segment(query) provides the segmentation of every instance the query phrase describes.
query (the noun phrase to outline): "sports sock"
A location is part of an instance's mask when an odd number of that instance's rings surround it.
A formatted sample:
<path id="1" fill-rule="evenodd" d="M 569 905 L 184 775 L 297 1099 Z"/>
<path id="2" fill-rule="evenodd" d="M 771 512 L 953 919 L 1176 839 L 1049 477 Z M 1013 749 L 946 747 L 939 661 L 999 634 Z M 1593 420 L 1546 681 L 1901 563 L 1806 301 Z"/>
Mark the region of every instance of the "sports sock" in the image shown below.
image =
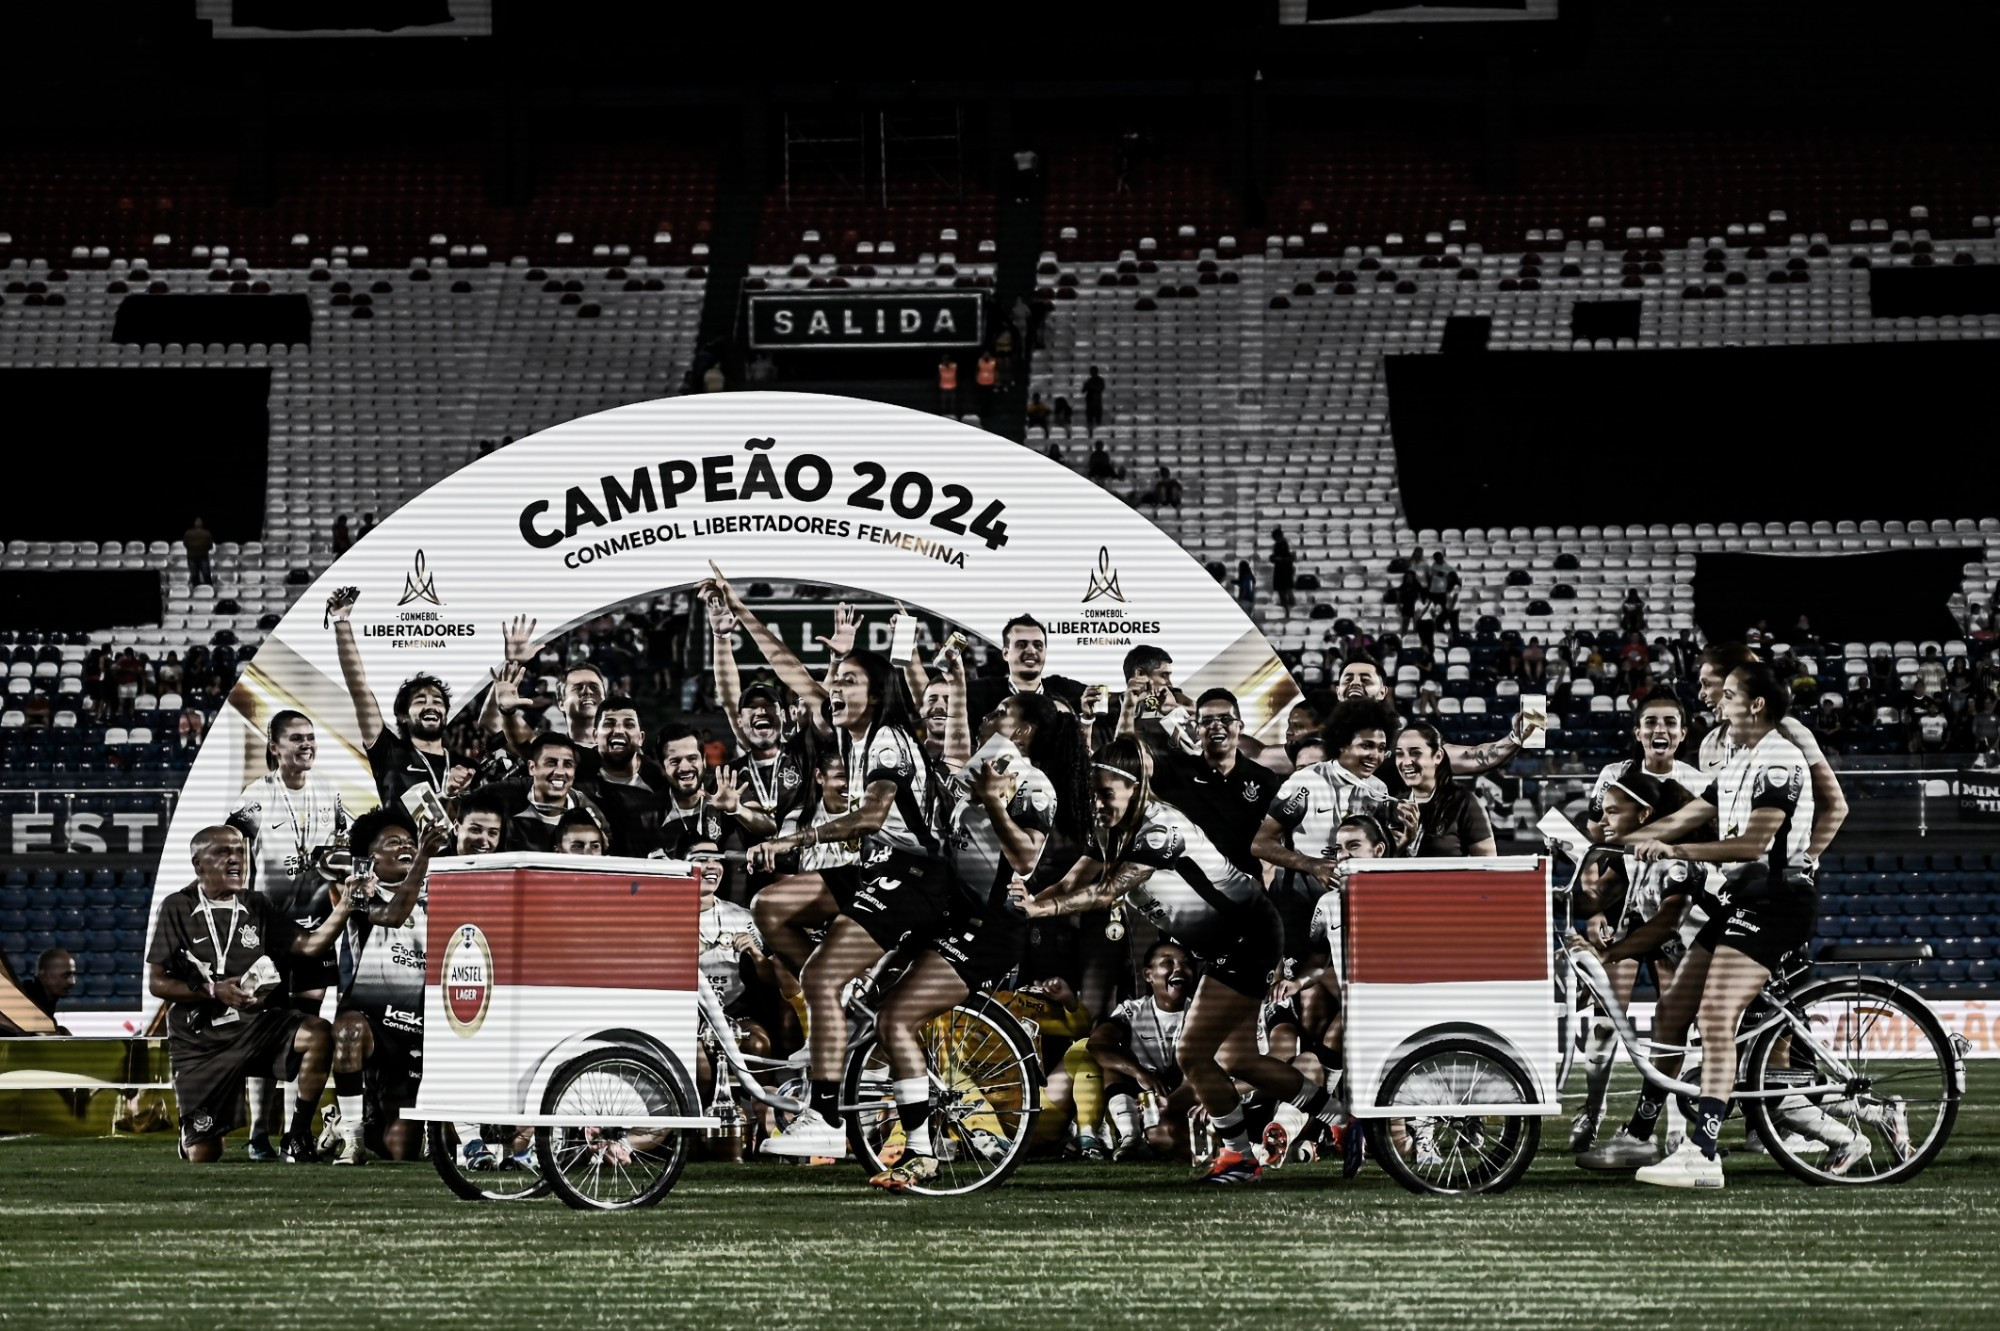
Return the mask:
<path id="1" fill-rule="evenodd" d="M 1075 1121 L 1081 1134 L 1095 1136 L 1100 1133 L 1105 1109 L 1103 1075 L 1100 1067 L 1088 1051 L 1087 1041 L 1080 1040 L 1073 1043 L 1065 1053 L 1064 1066 L 1071 1076 Z M 1138 1116 L 1135 1103 L 1132 1107 L 1132 1120 L 1136 1131 Z M 1112 1112 L 1115 1119 L 1117 1111 L 1115 1098 Z M 1125 1126 L 1120 1122 L 1119 1128 L 1122 1134 Z M 1131 1097 L 1117 1097 L 1129 1101 Z"/>
<path id="2" fill-rule="evenodd" d="M 298 1098 L 294 1102 L 292 1119 L 287 1135 L 309 1135 L 311 1120 L 318 1107 L 316 1102 Z"/>
<path id="3" fill-rule="evenodd" d="M 1626 1128 L 1627 1132 L 1635 1138 L 1642 1141 L 1649 1140 L 1653 1137 L 1662 1108 L 1667 1098 L 1664 1092 L 1657 1092 L 1649 1086 L 1642 1090 L 1633 1115 Z"/>
<path id="4" fill-rule="evenodd" d="M 1717 1140 L 1723 1123 L 1729 1113 L 1729 1103 L 1725 1100 L 1704 1096 L 1698 1103 L 1697 1121 L 1689 1125 L 1688 1140 L 1694 1143 L 1708 1159 L 1715 1159 L 1718 1152 Z"/>
<path id="5" fill-rule="evenodd" d="M 929 1124 L 931 1104 L 929 1080 L 927 1076 L 893 1080 L 891 1087 L 899 1122 L 905 1134 L 906 1148 L 910 1153 L 928 1155 L 933 1154 Z"/>
<path id="6" fill-rule="evenodd" d="M 1112 1097 L 1109 1103 L 1109 1117 L 1118 1134 L 1120 1141 L 1135 1139 L 1142 1135 L 1144 1130 L 1141 1110 L 1137 1101 L 1134 1097 L 1122 1093 Z"/>
<path id="7" fill-rule="evenodd" d="M 1240 1102 L 1227 1113 L 1212 1118 L 1213 1128 L 1226 1147 L 1247 1156 L 1251 1150 L 1250 1136 L 1246 1124 L 1245 1106 Z"/>
<path id="8" fill-rule="evenodd" d="M 245 1089 L 249 1118 L 249 1132 L 252 1139 L 268 1136 L 270 1111 L 276 1102 L 272 1094 L 274 1087 L 271 1079 L 262 1077 L 246 1078 Z"/>
<path id="9" fill-rule="evenodd" d="M 343 1135 L 353 1139 L 360 1130 L 365 1113 L 363 1098 L 364 1074 L 360 1069 L 349 1072 L 336 1071 L 333 1076 L 336 1099 Z"/>
<path id="10" fill-rule="evenodd" d="M 1260 1137 L 1275 1116 L 1275 1105 L 1267 1102 L 1261 1094 L 1254 1092 L 1240 1101 L 1245 1123 L 1245 1131 L 1253 1138 Z"/>
<path id="11" fill-rule="evenodd" d="M 1337 1124 L 1345 1115 L 1344 1104 L 1341 1099 L 1324 1088 L 1306 1080 L 1290 1099 L 1290 1103 L 1309 1116 L 1329 1125 Z"/>
<path id="12" fill-rule="evenodd" d="M 810 1039 L 810 1021 L 809 1010 L 802 990 L 786 996 L 786 1000 L 795 1014 L 803 1037 Z"/>
<path id="13" fill-rule="evenodd" d="M 809 1103 L 811 1109 L 829 1124 L 838 1123 L 840 1116 L 838 1106 L 838 1081 L 831 1079 L 812 1079 Z"/>
<path id="14" fill-rule="evenodd" d="M 1586 1052 L 1586 1089 L 1585 1110 L 1594 1119 L 1601 1117 L 1605 1105 L 1608 1088 L 1614 1066 L 1615 1034 L 1609 1021 L 1601 1018 L 1593 1024 Z"/>

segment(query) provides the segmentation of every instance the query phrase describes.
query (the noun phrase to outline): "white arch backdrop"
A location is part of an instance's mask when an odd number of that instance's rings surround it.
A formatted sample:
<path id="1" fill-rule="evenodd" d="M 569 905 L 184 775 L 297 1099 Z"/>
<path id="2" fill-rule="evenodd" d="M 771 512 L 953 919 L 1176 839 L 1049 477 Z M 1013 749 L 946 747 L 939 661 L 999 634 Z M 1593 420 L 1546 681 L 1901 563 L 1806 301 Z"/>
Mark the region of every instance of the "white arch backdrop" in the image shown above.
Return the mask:
<path id="1" fill-rule="evenodd" d="M 1239 693 L 1248 733 L 1271 739 L 1296 688 L 1273 651 L 1230 594 L 1169 536 L 1114 495 L 1034 451 L 958 422 L 907 409 L 829 396 L 786 393 L 738 393 L 634 403 L 554 427 L 476 461 L 407 503 L 331 566 L 268 636 L 212 728 L 187 777 L 162 856 L 156 894 L 185 885 L 191 835 L 226 816 L 246 784 L 265 773 L 261 732 L 276 709 L 295 706 L 313 717 L 320 736 L 318 769 L 342 784 L 355 811 L 373 805 L 373 789 L 323 608 L 335 588 L 360 588 L 352 623 L 384 718 L 400 681 L 421 670 L 444 679 L 462 708 L 502 658 L 501 625 L 517 613 L 534 617 L 544 640 L 619 603 L 699 580 L 712 559 L 737 583 L 805 580 L 863 589 L 926 609 L 992 642 L 1010 616 L 1031 612 L 1049 628 L 1049 671 L 1092 683 L 1122 686 L 1122 656 L 1139 641 L 1161 644 L 1176 660 L 1176 681 L 1191 692 L 1217 684 Z"/>

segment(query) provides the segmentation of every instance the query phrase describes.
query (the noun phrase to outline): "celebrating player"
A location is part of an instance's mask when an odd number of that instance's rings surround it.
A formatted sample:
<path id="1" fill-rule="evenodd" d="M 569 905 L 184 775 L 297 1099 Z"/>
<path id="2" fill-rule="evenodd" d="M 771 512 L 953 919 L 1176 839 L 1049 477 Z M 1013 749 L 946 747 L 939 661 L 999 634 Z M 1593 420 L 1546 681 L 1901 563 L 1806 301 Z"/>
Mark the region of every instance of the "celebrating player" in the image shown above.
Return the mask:
<path id="1" fill-rule="evenodd" d="M 334 1165 L 365 1164 L 372 1152 L 394 1160 L 416 1160 L 422 1148 L 422 1124 L 400 1114 L 413 1104 L 422 1073 L 427 867 L 432 854 L 445 845 L 449 830 L 440 825 L 424 836 L 402 808 L 384 806 L 357 818 L 351 836 L 357 855 L 354 902 L 344 942 L 351 972 L 334 1029 L 335 1112 L 328 1114 L 323 1145 L 338 1138 L 342 1144 Z"/>
<path id="2" fill-rule="evenodd" d="M 1244 1106 L 1231 1078 L 1244 1079 L 1277 1102 L 1290 1102 L 1312 1117 L 1331 1123 L 1342 1117 L 1340 1104 L 1294 1069 L 1259 1052 L 1256 1025 L 1262 1003 L 1279 970 L 1282 951 L 1278 915 L 1259 882 L 1222 855 L 1183 813 L 1151 796 L 1149 759 L 1141 742 L 1126 735 L 1106 747 L 1094 765 L 1098 847 L 1059 882 L 1033 898 L 1015 889 L 1030 918 L 1075 914 L 1128 899 L 1170 939 L 1186 947 L 1204 968 L 1177 1045 L 1177 1062 L 1224 1144 L 1205 1180 L 1223 1184 L 1256 1181 L 1262 1171 L 1251 1150 Z"/>
<path id="3" fill-rule="evenodd" d="M 1073 718 L 1039 692 L 1005 695 L 981 721 L 979 748 L 950 780 L 947 830 L 958 888 L 937 924 L 931 943 L 890 992 L 877 1018 L 893 1081 L 893 1094 L 906 1139 L 904 1156 L 870 1181 L 876 1186 L 897 1191 L 934 1179 L 940 1166 L 930 1132 L 930 1084 L 920 1032 L 932 1020 L 977 990 L 993 988 L 1012 974 L 1022 959 L 1027 923 L 1009 899 L 1011 882 L 1034 874 L 1048 835 L 1060 824 L 1073 839 L 1084 836 L 1087 769 L 1080 734 Z M 964 748 L 965 713 L 956 656 L 951 655 L 948 682 L 953 710 L 945 748 L 948 756 Z"/>
<path id="4" fill-rule="evenodd" d="M 342 673 L 354 707 L 361 743 L 375 775 L 380 803 L 400 807 L 404 791 L 427 784 L 441 799 L 458 795 L 470 785 L 475 771 L 448 751 L 443 734 L 450 715 L 450 693 L 443 681 L 428 674 L 413 675 L 397 690 L 392 709 L 395 725 L 386 725 L 368 680 L 350 619 L 359 592 L 345 588 L 330 598 L 326 612 L 333 626 Z"/>
<path id="5" fill-rule="evenodd" d="M 273 716 L 267 731 L 266 761 L 271 770 L 244 789 L 227 821 L 249 837 L 255 888 L 279 911 L 308 933 L 322 921 L 311 912 L 323 882 L 315 867 L 316 855 L 326 847 L 345 844 L 349 814 L 334 783 L 314 771 L 318 743 L 313 722 L 302 713 L 286 709 Z M 338 963 L 331 950 L 319 957 L 292 957 L 286 980 L 292 1002 L 303 1012 L 318 1013 L 326 987 L 338 983 Z M 264 1077 L 248 1078 L 250 1130 L 247 1152 L 253 1161 L 277 1161 L 266 1125 L 278 1110 L 275 1087 Z"/>

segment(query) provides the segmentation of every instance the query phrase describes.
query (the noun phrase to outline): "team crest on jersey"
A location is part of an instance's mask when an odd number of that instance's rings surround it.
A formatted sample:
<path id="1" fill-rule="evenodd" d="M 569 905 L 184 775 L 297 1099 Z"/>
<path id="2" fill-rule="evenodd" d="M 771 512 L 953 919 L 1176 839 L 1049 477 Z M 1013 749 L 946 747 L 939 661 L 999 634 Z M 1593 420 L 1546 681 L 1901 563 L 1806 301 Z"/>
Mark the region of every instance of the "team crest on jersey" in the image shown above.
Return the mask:
<path id="1" fill-rule="evenodd" d="M 201 1114 L 190 1120 L 188 1125 L 191 1135 L 198 1137 L 211 1133 L 215 1125 L 213 1117 L 207 1114 Z"/>
<path id="2" fill-rule="evenodd" d="M 799 785 L 801 780 L 800 774 L 796 768 L 787 766 L 783 768 L 780 774 L 780 782 L 783 787 L 788 790 L 796 789 Z"/>
<path id="3" fill-rule="evenodd" d="M 1260 792 L 1255 785 L 1246 785 L 1241 792 L 1246 803 L 1256 804 L 1259 800 Z"/>
<path id="4" fill-rule="evenodd" d="M 475 924 L 467 923 L 454 930 L 441 967 L 441 997 L 450 1028 L 461 1038 L 471 1038 L 478 1033 L 489 1011 L 495 980 L 493 955 L 482 930 Z"/>
<path id="5" fill-rule="evenodd" d="M 247 949 L 253 949 L 259 946 L 260 935 L 253 925 L 246 923 L 241 927 L 238 937 L 241 946 Z"/>

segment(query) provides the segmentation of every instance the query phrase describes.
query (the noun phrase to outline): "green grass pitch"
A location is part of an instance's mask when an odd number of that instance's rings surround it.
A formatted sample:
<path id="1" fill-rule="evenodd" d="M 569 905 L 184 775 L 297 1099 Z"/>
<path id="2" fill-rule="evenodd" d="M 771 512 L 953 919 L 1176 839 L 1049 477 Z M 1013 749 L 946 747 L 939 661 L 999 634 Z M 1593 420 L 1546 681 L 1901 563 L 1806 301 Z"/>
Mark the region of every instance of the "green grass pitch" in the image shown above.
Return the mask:
<path id="1" fill-rule="evenodd" d="M 1992 1327 L 2000 1324 L 2000 1066 L 1976 1063 L 1953 1141 L 1927 1173 L 1904 1187 L 1808 1189 L 1765 1160 L 1733 1154 L 1722 1194 L 1671 1193 L 1577 1170 L 1561 1149 L 1567 1124 L 1548 1119 L 1536 1167 L 1504 1197 L 1452 1200 L 1410 1196 L 1375 1168 L 1344 1184 L 1335 1165 L 1290 1165 L 1253 1187 L 1201 1190 L 1178 1168 L 1030 1162 L 995 1193 L 929 1202 L 870 1193 L 854 1167 L 696 1164 L 656 1209 L 615 1215 L 577 1215 L 552 1198 L 507 1205 L 456 1202 L 426 1164 L 343 1170 L 244 1163 L 238 1139 L 224 1165 L 183 1166 L 168 1135 L 112 1140 L 0 1139 L 0 1325 L 83 1327 L 598 1326 L 964 1328 L 1496 1326 Z"/>

